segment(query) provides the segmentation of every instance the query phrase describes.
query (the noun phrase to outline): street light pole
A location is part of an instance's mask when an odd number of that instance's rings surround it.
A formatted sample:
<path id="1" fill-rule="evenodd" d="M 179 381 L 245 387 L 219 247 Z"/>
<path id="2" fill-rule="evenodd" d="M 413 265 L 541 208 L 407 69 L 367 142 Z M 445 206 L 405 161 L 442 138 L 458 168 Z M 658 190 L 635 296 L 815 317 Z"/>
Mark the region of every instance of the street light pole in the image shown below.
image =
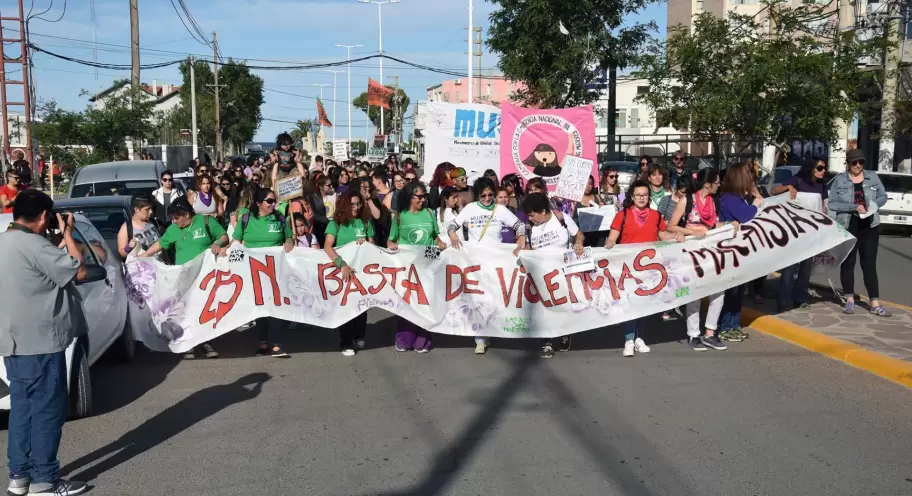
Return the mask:
<path id="1" fill-rule="evenodd" d="M 334 140 L 336 138 L 335 134 L 335 130 L 337 125 L 336 116 L 337 93 L 336 91 L 337 87 L 336 83 L 337 79 L 336 80 L 336 75 L 345 71 L 326 70 L 333 74 L 333 130 L 332 134 Z"/>
<path id="2" fill-rule="evenodd" d="M 364 46 L 359 44 L 353 45 L 349 45 L 335 44 L 336 47 L 346 48 L 347 50 L 348 88 L 348 124 L 349 146 L 351 146 L 352 136 L 352 131 L 351 126 L 352 120 L 351 111 L 352 107 L 351 90 L 351 68 L 350 61 L 351 49 Z"/>
<path id="3" fill-rule="evenodd" d="M 400 3 L 402 0 L 359 0 L 360 3 L 375 4 L 378 6 L 379 42 L 380 66 L 380 83 L 385 86 L 383 76 L 383 57 L 382 34 L 382 6 L 385 4 Z M 384 122 L 384 109 L 381 105 L 380 110 L 381 114 L 380 119 L 380 134 L 385 135 Z"/>

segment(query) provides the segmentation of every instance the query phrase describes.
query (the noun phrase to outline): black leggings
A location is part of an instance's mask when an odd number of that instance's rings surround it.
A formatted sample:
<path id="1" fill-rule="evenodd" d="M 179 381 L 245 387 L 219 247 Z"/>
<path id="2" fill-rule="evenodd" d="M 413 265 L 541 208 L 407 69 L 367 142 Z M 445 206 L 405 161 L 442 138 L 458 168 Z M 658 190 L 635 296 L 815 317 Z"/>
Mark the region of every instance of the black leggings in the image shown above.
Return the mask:
<path id="1" fill-rule="evenodd" d="M 342 325 L 338 328 L 340 335 L 340 348 L 343 350 L 355 348 L 354 343 L 355 341 L 364 339 L 366 333 L 367 317 L 367 313 L 361 313 L 360 315 Z"/>
<path id="2" fill-rule="evenodd" d="M 876 265 L 879 242 L 880 226 L 870 227 L 870 219 L 863 220 L 853 215 L 848 230 L 857 240 L 855 245 L 842 264 L 840 270 L 840 276 L 843 292 L 848 296 L 853 296 L 855 292 L 855 276 L 856 254 L 860 256 L 860 262 L 864 283 L 870 299 L 879 299 L 879 288 Z"/>

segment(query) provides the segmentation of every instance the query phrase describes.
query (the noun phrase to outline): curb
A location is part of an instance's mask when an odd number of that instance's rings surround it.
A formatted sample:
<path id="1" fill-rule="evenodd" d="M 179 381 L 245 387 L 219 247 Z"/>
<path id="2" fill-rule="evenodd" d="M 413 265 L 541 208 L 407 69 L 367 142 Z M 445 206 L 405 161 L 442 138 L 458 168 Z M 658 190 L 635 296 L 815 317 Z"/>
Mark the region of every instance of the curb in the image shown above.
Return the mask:
<path id="1" fill-rule="evenodd" d="M 781 339 L 848 364 L 912 389 L 912 363 L 890 357 L 798 325 L 749 307 L 742 307 L 742 325 Z"/>

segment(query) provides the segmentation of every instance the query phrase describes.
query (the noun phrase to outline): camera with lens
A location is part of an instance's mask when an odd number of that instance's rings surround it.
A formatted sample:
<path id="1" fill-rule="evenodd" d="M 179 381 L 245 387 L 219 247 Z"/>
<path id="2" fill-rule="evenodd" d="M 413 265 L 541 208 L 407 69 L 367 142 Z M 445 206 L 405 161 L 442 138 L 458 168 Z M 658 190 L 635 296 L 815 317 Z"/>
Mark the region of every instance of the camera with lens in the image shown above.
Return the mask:
<path id="1" fill-rule="evenodd" d="M 57 217 L 57 213 L 53 208 L 47 212 L 47 222 L 49 230 L 61 230 L 64 226 L 60 226 Z M 60 214 L 64 221 L 65 222 L 69 222 L 69 217 L 73 215 L 69 212 L 65 212 Z"/>

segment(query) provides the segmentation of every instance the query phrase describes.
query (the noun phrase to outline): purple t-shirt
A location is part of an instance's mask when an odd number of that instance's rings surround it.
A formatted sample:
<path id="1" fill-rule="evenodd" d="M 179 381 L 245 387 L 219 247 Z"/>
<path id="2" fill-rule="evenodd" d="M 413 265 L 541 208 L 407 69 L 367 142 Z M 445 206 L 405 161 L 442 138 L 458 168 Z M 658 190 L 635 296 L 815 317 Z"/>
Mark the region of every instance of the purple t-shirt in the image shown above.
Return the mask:
<path id="1" fill-rule="evenodd" d="M 828 191 L 825 184 L 821 181 L 821 182 L 812 183 L 801 177 L 797 176 L 792 176 L 781 184 L 784 186 L 794 186 L 798 192 L 821 194 L 823 200 L 828 200 Z"/>
<path id="2" fill-rule="evenodd" d="M 501 235 L 502 239 L 502 243 L 516 243 L 516 235 L 512 227 L 512 226 L 503 225 Z M 528 223 L 528 217 L 524 212 L 516 210 L 512 208 L 508 207 L 511 212 L 515 214 L 520 221 L 526 224 Z"/>

